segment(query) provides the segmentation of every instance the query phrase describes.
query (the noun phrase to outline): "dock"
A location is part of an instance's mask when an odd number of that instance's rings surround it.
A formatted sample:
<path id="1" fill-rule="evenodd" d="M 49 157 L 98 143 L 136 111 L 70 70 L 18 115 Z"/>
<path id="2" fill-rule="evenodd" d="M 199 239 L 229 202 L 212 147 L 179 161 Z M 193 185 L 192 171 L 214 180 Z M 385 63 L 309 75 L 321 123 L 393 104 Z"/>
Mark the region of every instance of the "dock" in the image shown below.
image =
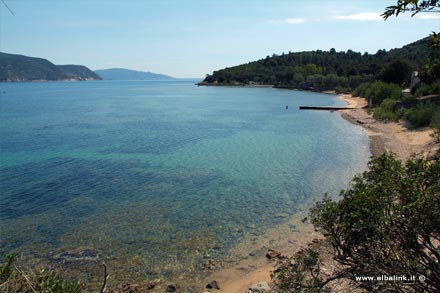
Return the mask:
<path id="1" fill-rule="evenodd" d="M 310 106 L 299 106 L 299 110 L 325 110 L 329 111 L 342 110 L 346 110 L 355 109 L 357 108 L 341 107 L 328 107 Z"/>

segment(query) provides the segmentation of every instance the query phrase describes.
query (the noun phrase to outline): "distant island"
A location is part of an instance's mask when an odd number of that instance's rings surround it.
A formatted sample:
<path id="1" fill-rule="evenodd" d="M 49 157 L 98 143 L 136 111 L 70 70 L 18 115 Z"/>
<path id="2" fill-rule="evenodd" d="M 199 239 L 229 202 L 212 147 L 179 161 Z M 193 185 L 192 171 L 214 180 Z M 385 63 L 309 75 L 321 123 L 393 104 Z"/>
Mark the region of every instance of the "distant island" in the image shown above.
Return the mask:
<path id="1" fill-rule="evenodd" d="M 16 82 L 39 81 L 59 81 L 94 80 L 99 80 L 102 78 L 84 65 L 56 65 L 46 59 L 6 53 L 0 52 L 0 82 Z"/>
<path id="2" fill-rule="evenodd" d="M 225 85 L 229 86 L 238 85 L 249 85 L 253 86 L 270 85 L 277 87 L 320 91 L 325 90 L 336 90 L 340 92 L 352 91 L 361 84 L 378 80 L 401 85 L 408 82 L 412 71 L 422 68 L 431 55 L 427 37 L 398 49 L 387 50 L 379 50 L 374 54 L 356 52 L 351 50 L 339 52 L 332 48 L 328 51 L 321 50 L 302 52 L 292 52 L 269 56 L 260 60 L 215 71 L 204 79 L 199 85 Z"/>
<path id="3" fill-rule="evenodd" d="M 94 72 L 100 76 L 105 80 L 170 80 L 176 78 L 169 76 L 155 73 L 132 70 L 121 68 L 112 68 L 110 69 L 95 70 Z"/>

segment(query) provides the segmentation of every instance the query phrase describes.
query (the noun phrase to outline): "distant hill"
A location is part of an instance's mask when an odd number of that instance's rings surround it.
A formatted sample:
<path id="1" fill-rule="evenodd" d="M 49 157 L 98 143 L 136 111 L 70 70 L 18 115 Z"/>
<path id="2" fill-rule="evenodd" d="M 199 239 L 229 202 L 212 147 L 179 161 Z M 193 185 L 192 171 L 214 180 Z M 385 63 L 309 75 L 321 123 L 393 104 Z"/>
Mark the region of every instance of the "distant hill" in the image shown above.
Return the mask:
<path id="1" fill-rule="evenodd" d="M 337 89 L 343 91 L 350 91 L 363 82 L 369 82 L 373 80 L 381 80 L 398 84 L 408 83 L 412 71 L 423 67 L 429 57 L 428 37 L 400 48 L 388 51 L 380 49 L 376 54 L 361 53 L 350 50 L 343 52 L 338 52 L 334 49 L 327 51 L 320 50 L 303 52 L 299 52 L 268 56 L 260 60 L 216 71 L 206 77 L 200 85 L 219 85 L 270 84 L 279 87 L 322 90 L 331 89 Z"/>
<path id="2" fill-rule="evenodd" d="M 110 69 L 95 70 L 95 73 L 102 77 L 105 80 L 169 80 L 174 78 L 170 76 L 149 72 L 138 71 L 120 68 L 112 68 Z"/>
<path id="3" fill-rule="evenodd" d="M 0 82 L 10 82 L 33 81 L 50 81 L 73 80 L 89 80 L 102 79 L 87 67 L 80 65 L 56 65 L 45 59 L 5 53 L 0 52 Z"/>

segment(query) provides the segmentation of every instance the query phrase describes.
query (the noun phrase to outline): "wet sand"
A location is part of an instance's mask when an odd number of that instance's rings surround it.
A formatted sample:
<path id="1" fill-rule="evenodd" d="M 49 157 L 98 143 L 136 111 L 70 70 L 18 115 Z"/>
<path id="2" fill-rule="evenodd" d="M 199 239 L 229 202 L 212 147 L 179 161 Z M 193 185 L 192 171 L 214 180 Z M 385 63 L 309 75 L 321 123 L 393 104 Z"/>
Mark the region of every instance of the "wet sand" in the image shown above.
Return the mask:
<path id="1" fill-rule="evenodd" d="M 241 243 L 234 249 L 236 254 L 241 256 L 235 263 L 225 264 L 222 268 L 215 270 L 205 281 L 205 285 L 216 279 L 220 287 L 220 290 L 214 290 L 211 292 L 245 293 L 249 292 L 249 288 L 253 285 L 261 281 L 266 281 L 269 285 L 271 280 L 270 276 L 277 263 L 277 260 L 269 260 L 265 255 L 268 249 L 274 249 L 280 252 L 284 255 L 292 255 L 301 249 L 306 247 L 316 239 L 320 240 L 324 238 L 322 234 L 315 231 L 313 225 L 307 222 L 302 221 L 309 213 L 304 211 L 297 214 L 286 223 L 276 226 L 271 229 L 261 237 L 256 242 L 251 238 Z"/>

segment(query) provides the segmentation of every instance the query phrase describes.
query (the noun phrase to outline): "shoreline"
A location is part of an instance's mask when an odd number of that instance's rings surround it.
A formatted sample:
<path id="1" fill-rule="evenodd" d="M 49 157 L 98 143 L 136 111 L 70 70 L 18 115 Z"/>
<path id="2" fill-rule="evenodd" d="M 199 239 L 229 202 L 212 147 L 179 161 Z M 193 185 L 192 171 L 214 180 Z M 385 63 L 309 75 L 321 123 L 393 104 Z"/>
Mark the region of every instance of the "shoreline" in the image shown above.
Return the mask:
<path id="1" fill-rule="evenodd" d="M 354 97 L 350 94 L 338 95 L 338 99 L 346 102 L 348 107 L 356 109 L 338 110 L 342 118 L 362 128 L 366 133 L 370 140 L 370 153 L 375 157 L 380 155 L 387 151 L 395 153 L 398 158 L 404 161 L 408 160 L 414 153 L 418 154 L 422 153 L 426 157 L 433 155 L 437 151 L 438 147 L 434 139 L 431 135 L 434 130 L 430 127 L 426 127 L 415 129 L 410 129 L 406 127 L 405 123 L 401 121 L 397 122 L 387 122 L 376 120 L 366 109 L 367 103 L 365 99 L 358 97 Z"/>
<path id="2" fill-rule="evenodd" d="M 414 153 L 423 153 L 425 157 L 434 153 L 438 146 L 430 135 L 434 131 L 429 127 L 413 130 L 406 128 L 403 122 L 384 122 L 376 120 L 366 109 L 367 103 L 365 99 L 358 97 L 354 97 L 350 94 L 342 94 L 336 97 L 346 102 L 347 106 L 355 109 L 338 110 L 342 118 L 353 124 L 361 127 L 366 133 L 369 139 L 370 152 L 373 157 L 381 155 L 386 151 L 394 152 L 399 159 L 406 161 Z M 271 280 L 270 276 L 272 271 L 276 268 L 277 261 L 268 260 L 263 254 L 253 258 L 245 257 L 234 263 L 211 272 L 205 280 L 205 285 L 214 280 L 220 284 L 220 290 L 214 290 L 218 292 L 243 293 L 249 291 L 249 287 L 261 281 L 267 282 L 269 285 Z M 297 228 L 295 233 L 283 234 L 283 228 L 275 227 L 265 234 L 268 242 L 262 246 L 266 251 L 270 248 L 279 251 L 284 255 L 292 255 L 301 249 L 321 241 L 325 237 L 320 233 L 315 231 L 311 223 L 304 223 L 298 219 L 308 216 L 307 212 L 303 211 L 296 214 L 289 223 L 295 223 Z M 252 252 L 254 247 L 246 247 L 247 243 L 241 243 L 247 252 Z M 335 92 L 328 91 L 322 93 L 335 94 Z M 273 243 L 273 246 L 267 246 L 267 243 Z"/>
<path id="3" fill-rule="evenodd" d="M 287 221 L 271 228 L 262 235 L 257 243 L 247 240 L 241 243 L 235 248 L 235 261 L 231 262 L 226 262 L 221 266 L 213 269 L 203 281 L 203 284 L 209 284 L 215 280 L 221 289 L 215 290 L 210 290 L 205 288 L 203 292 L 216 292 L 241 293 L 250 292 L 249 288 L 254 285 L 260 282 L 265 282 L 270 285 L 271 283 L 271 274 L 276 268 L 279 262 L 277 259 L 268 259 L 265 254 L 269 249 L 273 249 L 285 256 L 290 256 L 303 249 L 322 242 L 325 237 L 319 232 L 315 230 L 313 225 L 308 221 L 301 221 L 308 216 L 309 206 L 304 206 Z M 337 95 L 335 91 L 322 91 L 321 93 L 326 94 Z M 292 232 L 289 227 L 293 225 L 296 229 Z M 354 125 L 356 121 L 351 120 Z M 349 104 L 350 108 L 353 105 Z M 258 253 L 253 252 L 258 251 Z"/>
<path id="4" fill-rule="evenodd" d="M 255 83 L 251 84 L 241 83 L 235 82 L 237 83 L 211 83 L 202 81 L 195 84 L 195 85 L 199 86 L 203 86 L 224 87 L 243 87 L 250 88 L 248 87 L 255 88 L 273 88 L 277 89 L 296 90 L 300 91 L 313 92 L 329 94 L 336 94 L 336 91 L 332 89 L 325 88 L 303 87 L 278 86 L 274 84 L 259 84 Z"/>
<path id="5" fill-rule="evenodd" d="M 219 285 L 220 289 L 211 291 L 205 288 L 203 292 L 245 293 L 249 292 L 249 288 L 259 282 L 265 282 L 270 285 L 271 281 L 271 275 L 280 260 L 276 258 L 270 259 L 265 254 L 271 249 L 281 253 L 281 255 L 288 256 L 293 254 L 304 248 L 308 247 L 312 243 L 316 243 L 325 237 L 319 232 L 315 231 L 313 225 L 307 221 L 303 222 L 303 218 L 308 217 L 308 208 L 299 211 L 286 222 L 275 226 L 271 228 L 258 238 L 257 243 L 252 239 L 247 239 L 239 244 L 233 249 L 236 261 L 230 262 L 224 262 L 224 266 L 212 270 L 204 280 L 203 284 L 208 284 L 215 280 Z"/>

